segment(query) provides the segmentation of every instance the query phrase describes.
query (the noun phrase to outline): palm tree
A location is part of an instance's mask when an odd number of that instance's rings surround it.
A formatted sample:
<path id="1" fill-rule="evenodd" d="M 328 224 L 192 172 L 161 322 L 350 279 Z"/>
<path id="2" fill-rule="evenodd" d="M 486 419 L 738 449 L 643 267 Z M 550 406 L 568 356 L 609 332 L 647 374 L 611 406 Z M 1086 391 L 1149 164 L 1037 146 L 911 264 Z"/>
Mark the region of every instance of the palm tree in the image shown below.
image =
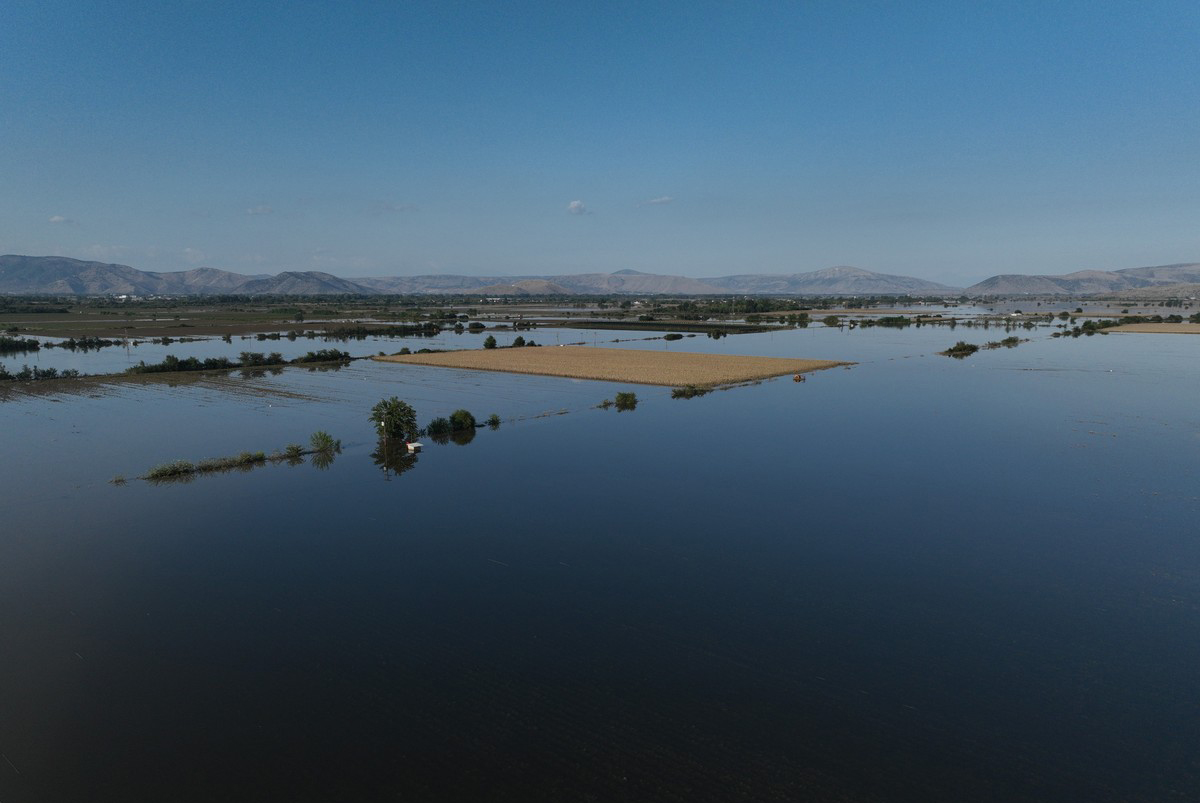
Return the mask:
<path id="1" fill-rule="evenodd" d="M 398 438 L 404 440 L 414 439 L 417 435 L 416 413 L 412 407 L 397 397 L 393 396 L 389 399 L 383 399 L 372 408 L 369 419 L 374 425 L 380 437 L 385 439 Z"/>

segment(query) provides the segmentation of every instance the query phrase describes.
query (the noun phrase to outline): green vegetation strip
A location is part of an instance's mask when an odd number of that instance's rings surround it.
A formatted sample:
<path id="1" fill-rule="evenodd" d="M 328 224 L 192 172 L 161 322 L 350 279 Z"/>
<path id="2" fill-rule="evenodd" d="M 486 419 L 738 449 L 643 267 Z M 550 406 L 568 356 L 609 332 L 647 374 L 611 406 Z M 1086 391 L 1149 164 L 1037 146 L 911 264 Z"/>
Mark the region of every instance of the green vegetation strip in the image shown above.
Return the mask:
<path id="1" fill-rule="evenodd" d="M 177 460 L 153 467 L 138 479 L 152 482 L 188 481 L 198 475 L 225 472 L 233 470 L 248 470 L 268 462 L 288 462 L 293 464 L 301 462 L 306 455 L 313 455 L 315 465 L 320 468 L 327 467 L 341 450 L 341 442 L 323 431 L 314 432 L 310 439 L 310 448 L 306 449 L 298 444 L 290 444 L 282 451 L 268 455 L 263 451 L 251 452 L 245 451 L 235 456 L 202 459 L 196 462 Z M 112 482 L 119 485 L 125 484 L 124 477 L 115 477 Z"/>
<path id="2" fill-rule="evenodd" d="M 351 354 L 334 349 L 325 349 L 286 361 L 278 351 L 268 355 L 252 352 L 241 352 L 240 361 L 233 361 L 223 357 L 201 359 L 193 357 L 181 359 L 169 354 L 162 362 L 149 365 L 142 361 L 126 370 L 127 374 L 161 373 L 248 368 L 307 363 L 348 361 L 352 359 Z"/>

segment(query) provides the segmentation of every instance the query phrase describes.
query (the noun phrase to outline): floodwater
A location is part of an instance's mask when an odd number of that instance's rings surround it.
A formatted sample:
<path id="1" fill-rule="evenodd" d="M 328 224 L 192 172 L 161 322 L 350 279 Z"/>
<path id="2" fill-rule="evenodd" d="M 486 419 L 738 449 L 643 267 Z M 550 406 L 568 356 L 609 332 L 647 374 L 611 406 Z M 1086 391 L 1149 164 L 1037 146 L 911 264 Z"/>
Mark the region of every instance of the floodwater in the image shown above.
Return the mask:
<path id="1" fill-rule="evenodd" d="M 1187 801 L 1200 799 L 1200 497 L 1194 455 L 1200 443 L 1200 339 L 1169 335 L 1115 335 L 1053 340 L 1037 329 L 1031 342 L 954 361 L 934 354 L 957 340 L 1000 340 L 1005 332 L 946 328 L 842 330 L 815 327 L 784 333 L 624 343 L 632 347 L 856 360 L 858 365 L 676 401 L 665 388 L 356 362 L 335 372 L 304 370 L 183 382 L 90 382 L 81 390 L 0 395 L 0 801 L 614 801 Z M 429 443 L 417 459 L 383 470 L 367 415 L 372 403 L 394 394 L 412 403 L 422 423 L 460 407 L 505 420 L 466 444 Z M 279 464 L 158 486 L 131 479 L 157 463 L 280 448 L 322 428 L 344 443 L 330 467 Z M 632 389 L 640 402 L 633 412 L 596 409 L 601 400 Z M 645 333 L 561 331 L 564 342 L 644 337 Z M 275 341 L 237 350 L 279 350 Z"/>

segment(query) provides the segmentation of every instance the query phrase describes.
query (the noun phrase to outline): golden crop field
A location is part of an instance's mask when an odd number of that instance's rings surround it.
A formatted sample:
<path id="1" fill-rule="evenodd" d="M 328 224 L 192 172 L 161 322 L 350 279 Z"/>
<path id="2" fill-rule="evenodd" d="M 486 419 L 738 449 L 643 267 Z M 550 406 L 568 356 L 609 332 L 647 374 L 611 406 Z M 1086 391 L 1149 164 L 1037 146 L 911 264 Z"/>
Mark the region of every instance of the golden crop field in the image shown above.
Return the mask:
<path id="1" fill-rule="evenodd" d="M 548 347 L 503 348 L 375 357 L 379 361 L 474 370 L 481 370 L 671 386 L 714 386 L 807 372 L 849 364 L 837 361 L 795 358 L 756 357 L 572 346 Z"/>
<path id="2" fill-rule="evenodd" d="M 1200 334 L 1200 324 L 1186 323 L 1134 323 L 1109 328 L 1104 331 L 1113 332 L 1158 333 Z"/>

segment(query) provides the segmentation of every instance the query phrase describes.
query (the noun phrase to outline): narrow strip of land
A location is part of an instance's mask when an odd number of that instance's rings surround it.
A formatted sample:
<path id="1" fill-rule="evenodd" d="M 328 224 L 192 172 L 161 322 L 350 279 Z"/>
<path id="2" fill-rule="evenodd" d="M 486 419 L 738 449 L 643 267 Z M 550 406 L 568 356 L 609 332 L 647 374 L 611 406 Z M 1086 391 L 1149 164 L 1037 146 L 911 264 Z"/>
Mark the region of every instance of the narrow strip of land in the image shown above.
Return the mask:
<path id="1" fill-rule="evenodd" d="M 754 357 L 690 353 L 684 352 L 564 346 L 491 349 L 374 357 L 379 361 L 474 370 L 492 371 L 670 386 L 714 386 L 808 372 L 849 364 L 841 361 L 794 358 Z"/>
<path id="2" fill-rule="evenodd" d="M 1189 334 L 1200 334 L 1200 324 L 1194 323 L 1167 323 L 1134 323 L 1108 328 L 1104 331 L 1111 332 L 1156 333 Z"/>

